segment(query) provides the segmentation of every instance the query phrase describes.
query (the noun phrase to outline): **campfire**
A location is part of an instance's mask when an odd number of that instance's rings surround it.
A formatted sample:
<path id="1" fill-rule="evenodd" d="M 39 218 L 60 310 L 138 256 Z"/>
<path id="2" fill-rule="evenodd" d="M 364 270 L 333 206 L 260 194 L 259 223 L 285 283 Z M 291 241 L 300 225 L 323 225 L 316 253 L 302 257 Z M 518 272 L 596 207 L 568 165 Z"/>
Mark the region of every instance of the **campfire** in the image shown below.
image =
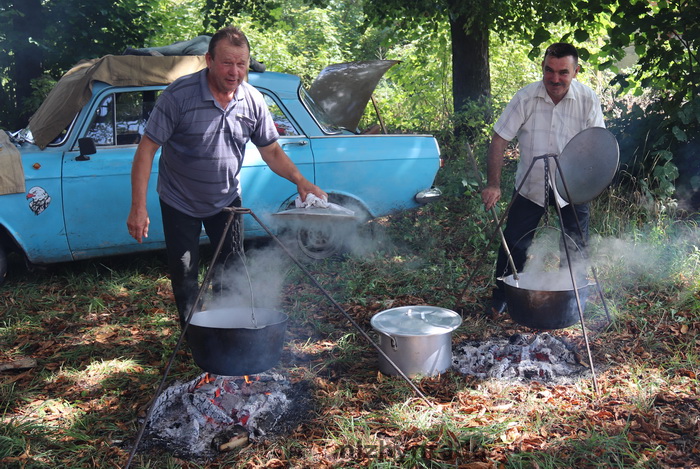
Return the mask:
<path id="1" fill-rule="evenodd" d="M 468 342 L 457 347 L 453 353 L 453 369 L 463 374 L 471 375 L 481 379 L 493 378 L 538 381 L 565 381 L 570 378 L 579 376 L 589 369 L 579 362 L 575 352 L 565 343 L 548 333 L 531 334 L 516 334 L 507 339 L 493 339 L 481 342 Z"/>
<path id="2" fill-rule="evenodd" d="M 163 447 L 179 457 L 190 459 L 205 459 L 213 457 L 222 452 L 245 446 L 250 441 L 260 440 L 276 431 L 283 432 L 286 427 L 281 421 L 288 418 L 304 399 L 296 398 L 296 405 L 292 396 L 299 394 L 285 377 L 276 373 L 266 372 L 251 376 L 231 377 L 205 373 L 186 383 L 176 382 L 161 393 L 153 404 L 153 411 L 146 429 L 144 440 L 150 446 Z"/>

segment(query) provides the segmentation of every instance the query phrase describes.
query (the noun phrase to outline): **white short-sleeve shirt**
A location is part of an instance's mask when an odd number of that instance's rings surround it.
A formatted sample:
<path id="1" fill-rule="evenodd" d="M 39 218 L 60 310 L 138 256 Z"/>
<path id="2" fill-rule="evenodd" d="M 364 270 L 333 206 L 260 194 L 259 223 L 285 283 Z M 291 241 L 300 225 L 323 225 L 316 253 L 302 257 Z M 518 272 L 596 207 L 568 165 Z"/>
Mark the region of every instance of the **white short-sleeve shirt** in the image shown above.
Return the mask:
<path id="1" fill-rule="evenodd" d="M 539 159 L 533 163 L 535 157 L 550 154 L 559 155 L 570 140 L 581 131 L 591 127 L 605 127 L 600 101 L 592 89 L 576 80 L 572 80 L 569 90 L 562 100 L 555 105 L 548 94 L 542 81 L 532 83 L 519 90 L 511 100 L 494 126 L 494 132 L 509 142 L 517 136 L 520 153 L 520 159 L 516 173 L 516 188 L 520 187 L 521 195 L 543 207 L 545 199 L 544 159 Z M 556 191 L 553 183 L 556 172 L 554 160 L 550 158 L 550 186 Z M 556 196 L 560 206 L 567 204 L 558 194 Z M 529 169 L 528 179 L 523 182 Z"/>

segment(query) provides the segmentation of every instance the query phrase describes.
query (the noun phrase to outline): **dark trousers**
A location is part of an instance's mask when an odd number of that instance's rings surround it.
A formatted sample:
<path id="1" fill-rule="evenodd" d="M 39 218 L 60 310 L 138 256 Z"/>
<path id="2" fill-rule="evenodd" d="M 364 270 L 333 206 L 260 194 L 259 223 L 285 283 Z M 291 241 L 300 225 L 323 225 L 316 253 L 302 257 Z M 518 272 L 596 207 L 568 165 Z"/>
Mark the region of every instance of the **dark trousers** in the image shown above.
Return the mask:
<path id="1" fill-rule="evenodd" d="M 243 255 L 243 222 L 241 214 L 235 214 L 231 227 L 228 232 L 224 234 L 224 228 L 231 213 L 223 211 L 210 217 L 204 218 L 191 217 L 160 201 L 168 264 L 173 290 L 181 324 L 183 326 L 197 297 L 200 286 L 198 281 L 200 253 L 199 246 L 202 224 L 214 249 L 223 237 L 224 241 L 213 272 L 212 289 L 214 293 L 221 294 L 225 289 L 224 273 L 230 269 Z M 241 201 L 239 197 L 230 206 L 241 207 Z M 202 305 L 196 305 L 198 309 Z"/>
<path id="2" fill-rule="evenodd" d="M 509 210 L 504 231 L 504 237 L 512 256 L 514 264 L 518 272 L 522 272 L 527 256 L 527 252 L 532 243 L 536 229 L 545 212 L 545 208 L 516 193 L 511 206 Z M 568 246 L 570 254 L 579 258 L 586 255 L 583 248 L 588 239 L 589 211 L 589 204 L 575 205 L 569 204 L 561 208 L 561 228 L 567 236 Z M 493 293 L 494 299 L 503 300 L 502 282 L 497 279 L 513 274 L 505 249 L 501 246 L 498 253 L 496 268 L 496 288 Z M 549 205 L 553 207 L 556 202 L 554 194 L 550 192 Z M 558 215 L 554 215 L 558 220 Z"/>

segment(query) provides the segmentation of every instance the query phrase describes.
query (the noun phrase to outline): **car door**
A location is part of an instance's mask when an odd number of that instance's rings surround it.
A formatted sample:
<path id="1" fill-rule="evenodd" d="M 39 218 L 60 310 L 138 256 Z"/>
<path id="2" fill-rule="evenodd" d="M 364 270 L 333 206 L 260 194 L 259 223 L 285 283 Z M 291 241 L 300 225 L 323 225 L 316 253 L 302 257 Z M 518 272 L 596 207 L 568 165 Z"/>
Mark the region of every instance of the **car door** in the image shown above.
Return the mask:
<path id="1" fill-rule="evenodd" d="M 93 138 L 98 152 L 93 155 L 81 155 L 77 149 L 65 153 L 63 161 L 63 192 L 65 222 L 68 242 L 75 259 L 129 252 L 137 250 L 160 248 L 163 244 L 162 224 L 156 191 L 157 161 L 153 166 L 149 189 L 147 205 L 151 222 L 148 237 L 141 246 L 129 236 L 126 226 L 131 200 L 131 167 L 135 151 L 158 94 L 158 88 L 108 89 L 94 101 L 95 105 L 90 111 L 91 117 L 80 131 L 80 136 Z"/>
<path id="2" fill-rule="evenodd" d="M 252 143 L 247 143 L 244 164 L 241 173 L 242 198 L 244 206 L 251 209 L 268 227 L 273 227 L 274 221 L 270 214 L 278 212 L 284 203 L 296 197 L 297 190 L 295 185 L 274 173 L 262 159 L 260 153 Z M 314 159 L 309 140 L 302 132 L 290 114 L 275 99 L 270 91 L 262 90 L 264 96 L 280 136 L 279 143 L 285 152 L 295 164 L 302 174 L 310 181 L 315 181 L 314 166 Z M 249 216 L 245 221 L 246 236 L 264 236 L 266 232 Z"/>

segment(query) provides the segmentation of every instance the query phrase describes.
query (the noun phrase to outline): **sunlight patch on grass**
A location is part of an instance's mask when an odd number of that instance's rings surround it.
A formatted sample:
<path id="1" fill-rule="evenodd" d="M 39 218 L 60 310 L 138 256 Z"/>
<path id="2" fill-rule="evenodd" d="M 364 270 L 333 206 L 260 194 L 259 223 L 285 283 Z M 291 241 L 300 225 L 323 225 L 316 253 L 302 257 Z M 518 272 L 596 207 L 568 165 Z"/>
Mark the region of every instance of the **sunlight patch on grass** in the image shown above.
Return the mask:
<path id="1" fill-rule="evenodd" d="M 96 360 L 90 363 L 81 370 L 69 370 L 65 369 L 54 376 L 51 381 L 55 382 L 63 380 L 70 380 L 79 390 L 92 389 L 101 385 L 105 381 L 116 375 L 143 371 L 143 367 L 135 361 L 131 359 L 126 359 L 116 358 L 109 360 Z"/>
<path id="2" fill-rule="evenodd" d="M 437 406 L 433 407 L 416 406 L 411 404 L 411 402 L 400 402 L 390 406 L 387 410 L 388 414 L 392 422 L 401 430 L 407 430 L 412 428 L 416 428 L 420 430 L 427 430 L 442 422 L 444 417 L 442 407 Z"/>
<path id="3" fill-rule="evenodd" d="M 10 424 L 17 421 L 28 422 L 34 422 L 43 426 L 48 427 L 63 428 L 70 425 L 83 415 L 84 411 L 73 405 L 67 400 L 58 398 L 54 399 L 35 399 L 30 401 L 15 414 L 7 414 L 2 417 L 2 424 Z"/>

